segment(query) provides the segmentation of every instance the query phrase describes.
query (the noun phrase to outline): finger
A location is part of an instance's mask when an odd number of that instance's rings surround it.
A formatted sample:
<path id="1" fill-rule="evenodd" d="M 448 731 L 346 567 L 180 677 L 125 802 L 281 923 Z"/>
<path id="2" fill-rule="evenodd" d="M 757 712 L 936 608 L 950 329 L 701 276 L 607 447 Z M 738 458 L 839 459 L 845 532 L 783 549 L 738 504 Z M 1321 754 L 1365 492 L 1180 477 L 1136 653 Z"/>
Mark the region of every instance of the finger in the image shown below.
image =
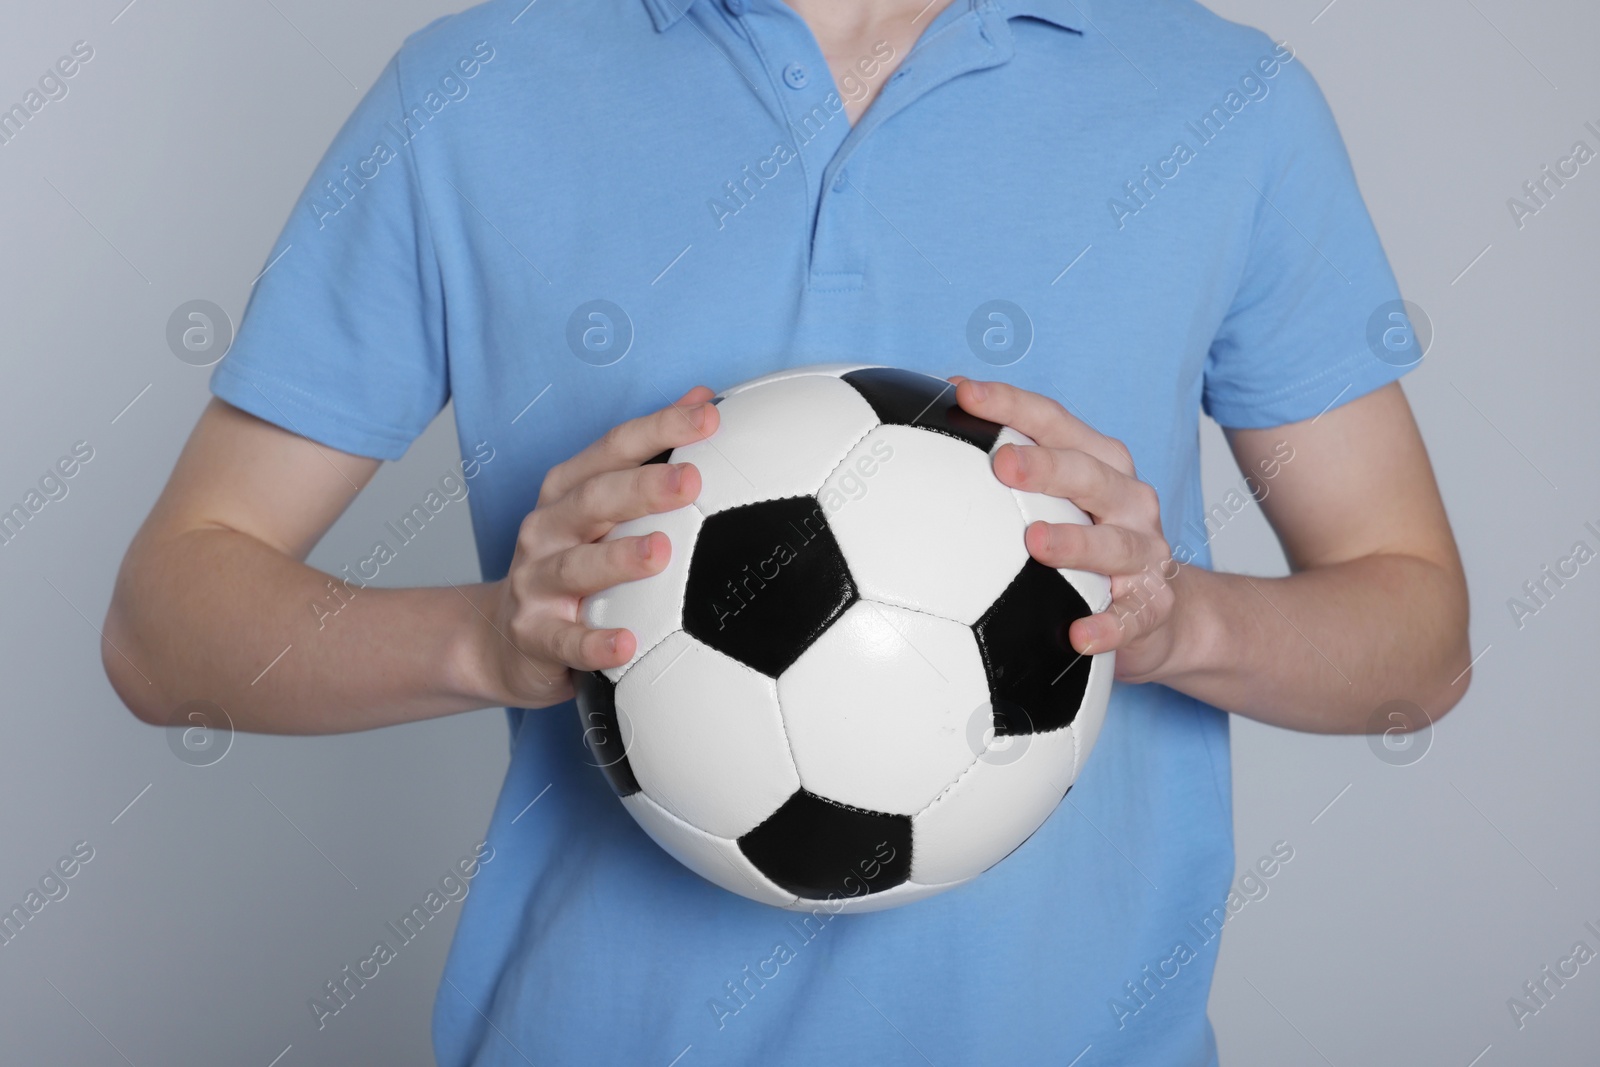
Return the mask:
<path id="1" fill-rule="evenodd" d="M 580 544 L 540 559 L 535 568 L 534 587 L 541 592 L 565 596 L 583 597 L 629 581 L 634 581 L 659 573 L 671 558 L 670 540 L 665 533 L 654 531 L 649 534 L 593 543 Z"/>
<path id="2" fill-rule="evenodd" d="M 1025 491 L 1041 493 L 1068 499 L 1097 519 L 1141 529 L 1159 525 L 1159 501 L 1153 488 L 1096 457 L 1080 450 L 1006 444 L 996 451 L 993 461 L 994 472 L 1002 483 Z"/>
<path id="3" fill-rule="evenodd" d="M 594 629 L 563 619 L 550 619 L 535 636 L 537 654 L 575 670 L 598 671 L 623 665 L 631 659 L 637 647 L 637 638 L 627 629 Z"/>
<path id="4" fill-rule="evenodd" d="M 957 386 L 956 398 L 962 408 L 972 414 L 1014 428 L 1046 447 L 1080 450 L 1094 456 L 1110 466 L 1131 475 L 1134 471 L 1131 455 L 1121 443 L 1102 434 L 1069 412 L 1063 405 L 1048 397 L 1001 382 L 963 379 Z"/>
<path id="5" fill-rule="evenodd" d="M 708 387 L 697 386 L 671 405 L 646 415 L 619 424 L 581 452 L 550 470 L 541 488 L 540 502 L 555 501 L 577 486 L 601 473 L 635 467 L 663 452 L 709 436 L 720 425 L 716 407 L 709 402 L 713 394 Z"/>
<path id="6" fill-rule="evenodd" d="M 1031 556 L 1039 562 L 1053 568 L 1075 569 L 1107 575 L 1125 575 L 1143 571 L 1152 557 L 1159 558 L 1152 537 L 1112 524 L 1093 525 L 1056 524 L 1040 521 L 1030 525 L 1025 532 L 1025 543 Z"/>
<path id="7" fill-rule="evenodd" d="M 689 463 L 655 464 L 601 473 L 581 484 L 552 504 L 536 509 L 529 517 L 535 536 L 548 545 L 552 543 L 564 547 L 598 540 L 619 523 L 648 515 L 672 511 L 692 503 L 701 490 L 701 478 L 696 467 Z"/>
<path id="8" fill-rule="evenodd" d="M 1075 620 L 1069 628 L 1068 637 L 1073 648 L 1082 654 L 1091 655 L 1118 649 L 1128 644 L 1150 629 L 1155 620 L 1156 610 L 1150 601 L 1136 598 L 1121 598 L 1113 601 L 1112 605 L 1105 611 Z"/>

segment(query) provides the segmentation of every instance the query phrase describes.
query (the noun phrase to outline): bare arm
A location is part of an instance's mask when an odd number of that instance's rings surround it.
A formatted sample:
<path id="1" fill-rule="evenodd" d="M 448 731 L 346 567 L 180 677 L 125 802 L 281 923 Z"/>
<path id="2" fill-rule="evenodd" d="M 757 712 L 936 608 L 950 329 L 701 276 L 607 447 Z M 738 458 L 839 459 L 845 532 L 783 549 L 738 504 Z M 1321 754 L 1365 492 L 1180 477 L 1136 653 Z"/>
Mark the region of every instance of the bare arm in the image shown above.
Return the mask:
<path id="1" fill-rule="evenodd" d="M 1188 666 L 1175 671 L 1166 683 L 1192 695 L 1262 721 L 1302 730 L 1336 733 L 1364 731 L 1378 706 L 1395 699 L 1412 700 L 1435 720 L 1456 705 L 1468 685 L 1468 599 L 1460 559 L 1422 440 L 1400 386 L 1396 382 L 1312 420 L 1267 430 L 1229 430 L 1228 440 L 1243 471 L 1267 470 L 1281 441 L 1294 456 L 1265 487 L 1260 505 L 1282 544 L 1293 572 L 1290 577 L 1266 579 L 1188 570 L 1182 580 L 1195 579 L 1198 642 Z"/>
<path id="2" fill-rule="evenodd" d="M 628 661 L 634 648 L 628 631 L 592 631 L 575 622 L 578 599 L 586 593 L 660 570 L 672 551 L 663 533 L 594 545 L 617 521 L 681 506 L 699 492 L 694 468 L 637 465 L 650 455 L 714 431 L 717 417 L 697 388 L 672 408 L 629 423 L 552 471 L 522 531 L 510 576 L 500 582 L 438 588 L 350 588 L 302 561 L 375 472 L 380 461 L 327 449 L 215 400 L 203 413 L 162 494 L 124 558 L 104 627 L 102 658 L 113 688 L 139 719 L 166 726 L 185 702 L 205 699 L 223 707 L 238 729 L 274 733 L 325 733 L 364 729 L 492 706 L 546 707 L 570 696 L 569 666 L 595 669 Z M 319 618 L 312 605 L 330 597 L 330 581 L 347 604 L 333 618 Z"/>
<path id="3" fill-rule="evenodd" d="M 1036 523 L 1028 532 L 1029 551 L 1042 562 L 1112 574 L 1114 601 L 1109 610 L 1074 623 L 1070 638 L 1080 651 L 1118 650 L 1117 677 L 1127 682 L 1159 682 L 1227 710 L 1287 728 L 1322 733 L 1365 733 L 1374 710 L 1389 700 L 1411 699 L 1436 720 L 1456 704 L 1468 684 L 1467 597 L 1460 561 L 1422 442 L 1399 384 L 1391 384 L 1311 420 L 1266 430 L 1230 430 L 1228 437 L 1242 469 L 1253 476 L 1264 511 L 1283 545 L 1294 573 L 1275 580 L 1212 572 L 1175 560 L 1161 533 L 1158 501 L 1149 486 L 1137 480 L 1127 449 L 1084 425 L 1047 398 L 996 383 L 983 383 L 981 399 L 964 380 L 957 397 L 972 413 L 1016 426 L 1040 442 L 1037 448 L 1004 447 L 995 455 L 996 474 L 1008 484 L 1072 499 L 1097 520 L 1094 528 Z"/>

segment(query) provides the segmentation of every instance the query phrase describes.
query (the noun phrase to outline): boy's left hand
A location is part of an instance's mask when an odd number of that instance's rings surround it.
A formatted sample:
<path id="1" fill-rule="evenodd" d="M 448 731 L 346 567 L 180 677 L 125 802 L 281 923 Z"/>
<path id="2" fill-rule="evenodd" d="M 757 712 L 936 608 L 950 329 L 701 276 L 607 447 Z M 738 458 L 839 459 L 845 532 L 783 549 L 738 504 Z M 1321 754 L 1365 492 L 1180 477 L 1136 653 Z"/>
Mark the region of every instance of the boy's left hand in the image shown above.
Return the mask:
<path id="1" fill-rule="evenodd" d="M 1034 522 L 1025 532 L 1029 555 L 1047 566 L 1096 572 L 1110 576 L 1113 600 L 1107 610 L 1073 622 L 1068 634 L 1074 648 L 1085 655 L 1117 649 L 1116 677 L 1129 682 L 1158 681 L 1175 655 L 1186 598 L 1161 525 L 1160 503 L 1155 489 L 1138 478 L 1127 446 L 1094 430 L 1052 399 L 1000 382 L 980 382 L 954 375 L 957 403 L 970 414 L 1017 429 L 1035 441 L 1036 446 L 1003 445 L 992 457 L 996 477 L 1012 488 L 1069 499 L 1095 520 L 1095 526 Z"/>

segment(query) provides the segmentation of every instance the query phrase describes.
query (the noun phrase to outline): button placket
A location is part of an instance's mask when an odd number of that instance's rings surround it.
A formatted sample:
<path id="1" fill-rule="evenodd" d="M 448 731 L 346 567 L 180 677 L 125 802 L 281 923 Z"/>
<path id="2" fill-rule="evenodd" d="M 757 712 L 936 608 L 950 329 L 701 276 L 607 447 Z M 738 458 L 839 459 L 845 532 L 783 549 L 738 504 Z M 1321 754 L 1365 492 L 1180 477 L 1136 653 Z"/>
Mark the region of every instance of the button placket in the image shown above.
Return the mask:
<path id="1" fill-rule="evenodd" d="M 1005 15 L 991 5 L 964 13 L 949 24 L 932 30 L 883 87 L 878 96 L 843 142 L 823 173 L 812 237 L 812 283 L 819 291 L 839 291 L 841 280 L 853 274 L 857 289 L 865 272 L 866 241 L 861 232 L 871 226 L 876 215 L 858 188 L 847 187 L 863 179 L 865 159 L 858 157 L 866 138 L 885 122 L 935 88 L 961 75 L 1005 63 L 1013 54 L 1013 43 Z"/>

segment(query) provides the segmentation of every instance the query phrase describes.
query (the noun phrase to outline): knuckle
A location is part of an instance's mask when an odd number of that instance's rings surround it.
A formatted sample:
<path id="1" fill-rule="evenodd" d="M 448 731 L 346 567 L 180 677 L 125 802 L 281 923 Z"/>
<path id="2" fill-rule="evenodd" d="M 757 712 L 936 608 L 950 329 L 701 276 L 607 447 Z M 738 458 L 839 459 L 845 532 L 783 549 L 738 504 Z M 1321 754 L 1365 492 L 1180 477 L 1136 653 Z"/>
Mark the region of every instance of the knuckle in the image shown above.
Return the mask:
<path id="1" fill-rule="evenodd" d="M 586 480 L 573 489 L 569 495 L 577 512 L 585 517 L 596 515 L 602 510 L 605 497 L 605 481 L 600 477 L 595 477 Z"/>
<path id="2" fill-rule="evenodd" d="M 538 633 L 540 620 L 536 612 L 527 603 L 518 607 L 508 624 L 508 636 L 516 648 L 527 651 L 537 651 L 539 644 Z"/>
<path id="3" fill-rule="evenodd" d="M 1136 503 L 1142 516 L 1148 520 L 1159 521 L 1160 511 L 1160 501 L 1156 490 L 1146 482 L 1138 482 L 1135 494 Z"/>
<path id="4" fill-rule="evenodd" d="M 590 659 L 585 653 L 584 649 L 585 641 L 588 631 L 578 626 L 567 627 L 563 634 L 565 661 L 572 666 L 581 669 L 586 669 L 590 664 Z"/>
<path id="5" fill-rule="evenodd" d="M 572 628 L 564 627 L 553 636 L 553 651 L 561 663 L 571 667 L 581 667 L 580 644 L 575 633 Z"/>
<path id="6" fill-rule="evenodd" d="M 673 496 L 672 485 L 674 474 L 673 467 L 671 463 L 639 468 L 634 474 L 631 488 L 638 498 L 651 503 L 664 503 Z"/>
<path id="7" fill-rule="evenodd" d="M 525 515 L 519 526 L 516 545 L 526 552 L 531 551 L 536 547 L 539 536 L 539 527 L 542 521 L 540 509 L 536 508 Z"/>
<path id="8" fill-rule="evenodd" d="M 548 470 L 540 485 L 539 501 L 544 502 L 557 500 L 571 488 L 575 457 L 556 464 Z"/>
<path id="9" fill-rule="evenodd" d="M 639 546 L 648 535 L 641 537 L 628 537 L 620 538 L 607 545 L 607 568 L 613 575 L 631 577 L 647 573 L 647 561 L 639 556 Z"/>
<path id="10" fill-rule="evenodd" d="M 675 440 L 683 435 L 693 425 L 693 421 L 684 409 L 675 404 L 666 407 L 657 412 L 655 431 L 664 441 Z"/>
<path id="11" fill-rule="evenodd" d="M 581 577 L 582 569 L 582 561 L 576 550 L 566 550 L 554 558 L 554 579 L 558 587 L 563 590 L 570 590 L 575 588 Z"/>
<path id="12" fill-rule="evenodd" d="M 1142 538 L 1134 532 L 1125 528 L 1117 527 L 1120 553 L 1124 562 L 1131 568 L 1138 567 L 1144 556 L 1143 551 L 1144 543 Z"/>
<path id="13" fill-rule="evenodd" d="M 607 451 L 619 451 L 627 439 L 626 424 L 618 424 L 607 429 L 602 435 L 598 443 L 600 448 Z"/>
<path id="14" fill-rule="evenodd" d="M 1069 523 L 1050 525 L 1050 542 L 1052 547 L 1064 556 L 1077 556 L 1082 554 L 1088 549 L 1090 541 L 1089 528 Z"/>

